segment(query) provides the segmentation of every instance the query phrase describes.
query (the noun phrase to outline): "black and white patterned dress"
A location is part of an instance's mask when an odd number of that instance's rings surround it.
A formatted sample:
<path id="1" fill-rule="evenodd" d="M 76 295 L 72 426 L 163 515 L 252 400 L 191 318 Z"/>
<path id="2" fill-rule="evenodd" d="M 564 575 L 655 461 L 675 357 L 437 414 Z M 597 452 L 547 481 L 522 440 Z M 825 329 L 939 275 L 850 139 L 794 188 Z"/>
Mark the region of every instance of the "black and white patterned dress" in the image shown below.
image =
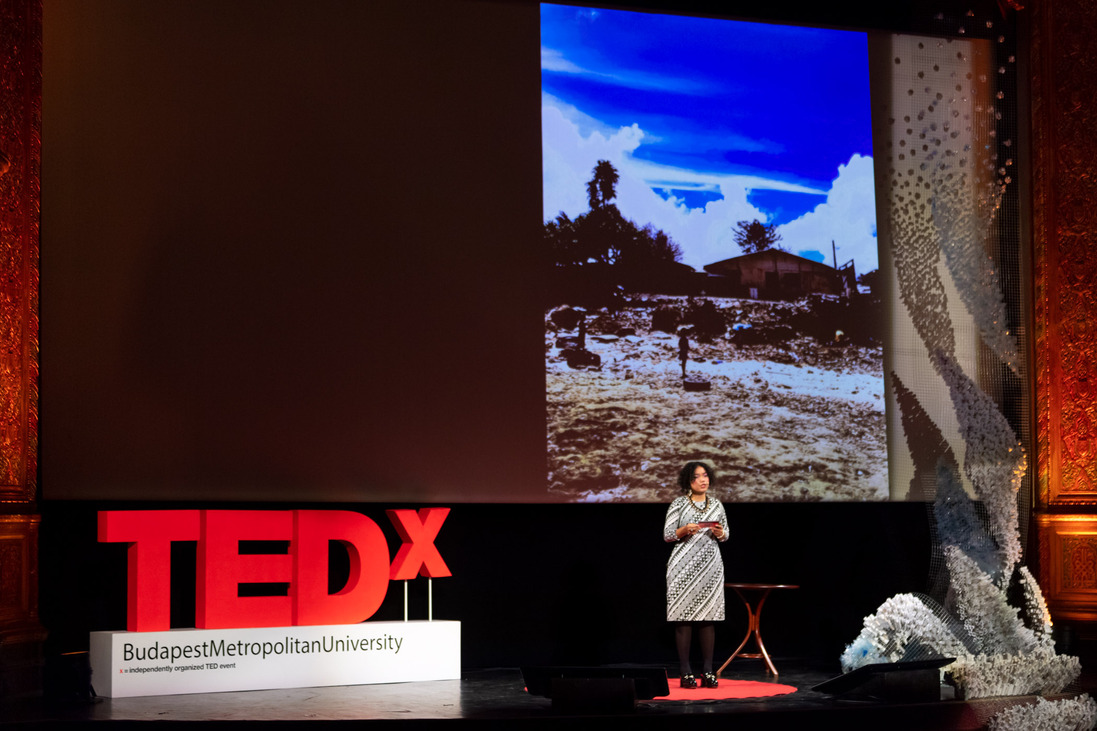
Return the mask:
<path id="1" fill-rule="evenodd" d="M 664 540 L 674 543 L 666 573 L 667 593 L 667 620 L 672 622 L 693 621 L 719 621 L 725 619 L 724 584 L 724 568 L 717 540 L 710 530 L 704 530 L 680 540 L 676 539 L 676 530 L 683 525 L 717 520 L 723 528 L 723 540 L 727 540 L 728 534 L 727 518 L 722 504 L 715 498 L 709 496 L 703 509 L 692 502 L 689 496 L 682 496 L 675 499 L 668 508 L 664 529 Z"/>

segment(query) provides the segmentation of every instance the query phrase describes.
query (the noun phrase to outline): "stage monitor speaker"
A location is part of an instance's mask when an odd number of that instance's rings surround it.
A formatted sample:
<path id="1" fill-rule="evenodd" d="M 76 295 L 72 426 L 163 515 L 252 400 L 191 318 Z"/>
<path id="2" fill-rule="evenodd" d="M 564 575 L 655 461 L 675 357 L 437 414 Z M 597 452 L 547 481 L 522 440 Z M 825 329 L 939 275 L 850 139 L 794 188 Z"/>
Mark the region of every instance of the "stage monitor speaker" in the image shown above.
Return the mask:
<path id="1" fill-rule="evenodd" d="M 91 682 L 92 675 L 88 651 L 77 651 L 48 656 L 45 661 L 44 680 L 44 692 L 47 699 L 54 701 L 89 703 L 99 702 Z"/>
<path id="2" fill-rule="evenodd" d="M 669 687 L 665 669 L 604 666 L 594 667 L 572 666 L 524 666 L 521 668 L 527 691 L 532 695 L 544 696 L 551 699 L 554 710 L 572 712 L 578 711 L 597 712 L 625 712 L 634 709 L 637 701 L 669 695 Z"/>
<path id="3" fill-rule="evenodd" d="M 811 690 L 853 698 L 868 698 L 891 702 L 928 702 L 941 700 L 940 668 L 954 662 L 956 658 L 935 658 L 933 659 L 902 662 L 869 664 L 815 686 Z"/>

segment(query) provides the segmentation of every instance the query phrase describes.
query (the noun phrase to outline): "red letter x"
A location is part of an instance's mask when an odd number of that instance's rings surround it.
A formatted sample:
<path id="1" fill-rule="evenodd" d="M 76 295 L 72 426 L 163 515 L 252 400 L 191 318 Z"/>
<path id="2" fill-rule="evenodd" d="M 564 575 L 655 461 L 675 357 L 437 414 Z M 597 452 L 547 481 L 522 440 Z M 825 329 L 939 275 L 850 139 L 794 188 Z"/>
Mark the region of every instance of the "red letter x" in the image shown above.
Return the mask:
<path id="1" fill-rule="evenodd" d="M 393 523 L 403 542 L 391 566 L 390 580 L 405 580 L 413 578 L 418 574 L 427 577 L 446 577 L 452 575 L 433 542 L 449 512 L 450 508 L 423 508 L 416 512 L 412 510 L 386 510 L 387 515 Z"/>

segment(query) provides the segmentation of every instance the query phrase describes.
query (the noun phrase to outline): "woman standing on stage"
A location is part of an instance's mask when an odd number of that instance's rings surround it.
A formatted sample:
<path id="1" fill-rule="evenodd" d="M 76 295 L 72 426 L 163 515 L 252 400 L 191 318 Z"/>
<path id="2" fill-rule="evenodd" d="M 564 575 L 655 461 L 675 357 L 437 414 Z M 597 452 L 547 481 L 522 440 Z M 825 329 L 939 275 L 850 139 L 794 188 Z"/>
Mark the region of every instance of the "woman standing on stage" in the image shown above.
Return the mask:
<path id="1" fill-rule="evenodd" d="M 682 468 L 677 482 L 685 494 L 675 499 L 668 508 L 664 529 L 664 539 L 674 545 L 667 567 L 667 620 L 676 623 L 676 643 L 681 669 L 681 688 L 697 688 L 698 682 L 691 669 L 689 658 L 693 627 L 697 626 L 703 661 L 702 684 L 712 689 L 719 683 L 712 670 L 715 635 L 714 622 L 725 618 L 723 564 L 718 543 L 728 539 L 727 518 L 722 504 L 708 493 L 716 478 L 714 470 L 703 462 L 691 461 Z"/>

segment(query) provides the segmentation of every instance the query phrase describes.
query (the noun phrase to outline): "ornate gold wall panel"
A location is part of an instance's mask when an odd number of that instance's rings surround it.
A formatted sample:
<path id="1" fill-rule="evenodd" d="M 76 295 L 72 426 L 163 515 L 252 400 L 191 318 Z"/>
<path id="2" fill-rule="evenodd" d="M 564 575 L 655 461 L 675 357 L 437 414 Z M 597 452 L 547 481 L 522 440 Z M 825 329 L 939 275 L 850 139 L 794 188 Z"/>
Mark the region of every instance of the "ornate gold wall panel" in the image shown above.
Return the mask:
<path id="1" fill-rule="evenodd" d="M 1097 505 L 1097 324 L 1097 245 L 1097 172 L 1097 57 L 1092 40 L 1097 32 L 1097 13 L 1087 0 L 1045 0 L 1031 7 L 1033 222 L 1035 305 L 1035 355 L 1037 367 L 1037 506 Z"/>
<path id="2" fill-rule="evenodd" d="M 38 356 L 38 292 L 41 123 L 41 0 L 0 0 L 0 170 L 6 169 L 0 177 L 0 503 L 33 503 L 37 481 Z"/>
<path id="3" fill-rule="evenodd" d="M 45 633 L 38 620 L 38 516 L 33 514 L 36 507 L 38 435 L 38 303 L 42 56 L 42 0 L 0 0 L 0 697 L 33 694 L 40 690 L 41 648 Z"/>
<path id="4" fill-rule="evenodd" d="M 1035 331 L 1037 460 L 1035 520 L 1038 538 L 1038 576 L 1054 619 L 1072 622 L 1097 622 L 1097 356 L 1097 191 L 1097 58 L 1092 39 L 1097 35 L 1097 9 L 1087 0 L 1042 0 L 1029 8 L 1032 118 L 1032 188 Z"/>

